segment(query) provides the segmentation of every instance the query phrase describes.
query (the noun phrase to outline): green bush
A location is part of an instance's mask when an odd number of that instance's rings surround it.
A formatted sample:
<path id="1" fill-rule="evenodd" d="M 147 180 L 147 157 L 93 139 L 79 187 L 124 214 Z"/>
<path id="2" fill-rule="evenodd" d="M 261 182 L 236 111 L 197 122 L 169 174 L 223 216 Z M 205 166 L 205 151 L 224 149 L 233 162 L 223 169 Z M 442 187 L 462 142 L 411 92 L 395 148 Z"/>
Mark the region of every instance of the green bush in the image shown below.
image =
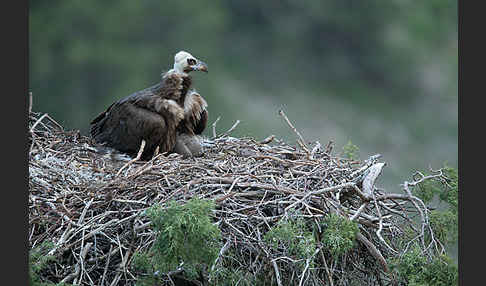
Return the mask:
<path id="1" fill-rule="evenodd" d="M 220 286 L 230 286 L 234 285 L 245 286 L 249 286 L 258 285 L 259 282 L 255 276 L 251 273 L 238 269 L 224 267 L 220 267 L 211 273 L 211 285 Z"/>
<path id="2" fill-rule="evenodd" d="M 359 230 L 356 222 L 350 221 L 350 220 L 333 213 L 330 213 L 322 223 L 322 225 L 325 229 L 322 236 L 322 243 L 329 251 L 334 257 L 338 257 L 353 248 L 355 241 L 356 235 Z"/>
<path id="3" fill-rule="evenodd" d="M 72 284 L 60 283 L 54 284 L 56 283 L 42 281 L 40 274 L 47 266 L 49 262 L 55 261 L 55 257 L 46 254 L 54 247 L 53 243 L 48 241 L 44 241 L 39 245 L 30 250 L 29 255 L 29 285 L 34 286 L 68 286 Z"/>
<path id="4" fill-rule="evenodd" d="M 414 189 L 414 193 L 426 203 L 428 203 L 436 196 L 438 197 L 440 202 L 445 202 L 448 207 L 444 210 L 432 210 L 429 215 L 430 224 L 437 239 L 444 243 L 452 243 L 457 241 L 458 235 L 458 174 L 457 169 L 445 166 L 442 170 L 445 177 L 441 180 L 437 180 L 433 179 L 425 180 L 419 184 Z M 430 239 L 429 235 L 427 238 Z"/>
<path id="5" fill-rule="evenodd" d="M 447 244 L 456 242 L 458 238 L 458 216 L 454 212 L 449 210 L 445 211 L 440 211 L 434 210 L 429 213 L 429 220 L 436 239 L 437 239 L 443 243 Z"/>
<path id="6" fill-rule="evenodd" d="M 134 257 L 132 264 L 135 269 L 144 272 L 149 275 L 139 283 L 145 283 L 150 280 L 156 280 L 154 273 L 159 272 L 160 274 L 175 270 L 183 263 L 184 273 L 188 278 L 193 279 L 199 276 L 203 270 L 208 268 L 216 259 L 221 245 L 220 241 L 221 237 L 221 233 L 217 226 L 211 222 L 211 215 L 215 202 L 193 198 L 184 204 L 180 204 L 174 201 L 169 202 L 167 208 L 162 208 L 159 204 L 148 209 L 146 213 L 151 219 L 153 229 L 157 232 L 157 237 L 148 253 L 137 253 Z"/>
<path id="7" fill-rule="evenodd" d="M 274 249 L 285 249 L 289 254 L 294 256 L 299 259 L 306 259 L 312 256 L 316 249 L 316 243 L 313 234 L 308 229 L 305 224 L 305 221 L 301 218 L 291 218 L 289 219 L 283 219 L 278 222 L 277 225 L 270 229 L 264 236 L 264 241 Z"/>
<path id="8" fill-rule="evenodd" d="M 447 203 L 451 210 L 457 214 L 458 202 L 458 174 L 457 169 L 445 166 L 442 170 L 444 176 L 441 180 L 435 179 L 431 179 L 425 180 L 420 183 L 414 188 L 413 193 L 424 201 L 424 203 L 429 203 L 437 194 L 440 200 L 441 201 Z M 425 172 L 423 172 L 425 176 L 429 175 Z"/>
<path id="9" fill-rule="evenodd" d="M 458 173 L 457 169 L 446 166 L 445 166 L 443 170 L 447 178 L 447 185 L 444 191 L 439 194 L 440 199 L 446 202 L 450 207 L 453 212 L 457 215 L 458 207 Z"/>
<path id="10" fill-rule="evenodd" d="M 347 145 L 346 143 L 343 147 L 343 153 L 346 158 L 354 160 L 354 159 L 358 159 L 359 149 L 359 147 L 355 145 L 350 141 L 352 140 L 348 140 Z"/>
<path id="11" fill-rule="evenodd" d="M 440 193 L 441 191 L 440 183 L 434 180 L 424 180 L 424 181 L 418 184 L 414 189 L 413 194 L 420 198 L 425 204 L 430 203 L 435 196 L 436 195 Z"/>
<path id="12" fill-rule="evenodd" d="M 390 264 L 392 270 L 396 271 L 400 283 L 411 286 L 454 286 L 458 284 L 458 267 L 452 263 L 451 259 L 446 256 L 437 256 L 430 262 L 427 256 L 422 254 L 420 248 L 416 245 L 400 258 L 393 260 Z"/>

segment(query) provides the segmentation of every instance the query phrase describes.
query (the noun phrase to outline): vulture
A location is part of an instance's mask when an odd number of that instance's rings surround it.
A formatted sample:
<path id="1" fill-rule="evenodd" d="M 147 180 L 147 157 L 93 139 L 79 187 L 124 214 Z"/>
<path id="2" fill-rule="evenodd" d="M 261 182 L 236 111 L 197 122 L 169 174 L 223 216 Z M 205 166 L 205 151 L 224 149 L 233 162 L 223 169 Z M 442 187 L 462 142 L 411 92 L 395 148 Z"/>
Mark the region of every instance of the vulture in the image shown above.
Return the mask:
<path id="1" fill-rule="evenodd" d="M 197 136 L 201 134 L 205 128 L 208 120 L 207 104 L 203 97 L 192 88 L 192 77 L 188 74 L 192 71 L 199 71 L 208 72 L 207 64 L 196 58 L 189 53 L 181 50 L 175 55 L 173 68 L 161 74 L 161 82 L 132 94 L 115 102 L 91 121 L 90 126 L 90 134 L 96 142 L 132 156 L 136 155 L 144 144 L 140 159 L 149 160 L 155 153 L 174 152 L 187 156 L 201 156 L 202 147 Z"/>

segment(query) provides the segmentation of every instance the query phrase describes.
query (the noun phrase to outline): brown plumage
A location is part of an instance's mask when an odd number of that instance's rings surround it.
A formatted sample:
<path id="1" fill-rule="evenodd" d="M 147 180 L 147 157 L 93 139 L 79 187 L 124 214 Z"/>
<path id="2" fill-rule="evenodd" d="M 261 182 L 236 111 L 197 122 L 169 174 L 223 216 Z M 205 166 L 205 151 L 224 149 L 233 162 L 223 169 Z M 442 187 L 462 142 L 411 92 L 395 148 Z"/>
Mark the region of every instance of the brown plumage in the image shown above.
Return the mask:
<path id="1" fill-rule="evenodd" d="M 110 105 L 107 110 L 103 112 L 91 121 L 90 134 L 97 142 L 132 156 L 136 155 L 143 139 L 146 143 L 141 158 L 143 160 L 149 160 L 158 146 L 160 152 L 178 152 L 185 149 L 180 147 L 189 141 L 188 145 L 193 146 L 198 140 L 189 138 L 201 134 L 206 127 L 208 115 L 206 109 L 207 103 L 198 93 L 191 89 L 192 81 L 188 73 L 193 70 L 208 71 L 205 63 L 198 60 L 188 53 L 181 51 L 175 55 L 174 68 L 162 75 L 161 82 L 145 89 L 134 93 Z M 192 147 L 195 151 L 193 155 L 199 154 L 198 148 Z M 187 156 L 187 151 L 182 153 Z"/>
<path id="2" fill-rule="evenodd" d="M 207 124 L 208 114 L 206 109 L 207 105 L 206 101 L 198 93 L 191 89 L 185 97 L 184 106 L 184 118 L 178 126 L 176 134 L 176 144 L 174 148 L 174 152 L 184 155 L 184 157 L 197 156 L 202 155 L 202 147 L 197 135 L 201 134 L 204 130 Z"/>

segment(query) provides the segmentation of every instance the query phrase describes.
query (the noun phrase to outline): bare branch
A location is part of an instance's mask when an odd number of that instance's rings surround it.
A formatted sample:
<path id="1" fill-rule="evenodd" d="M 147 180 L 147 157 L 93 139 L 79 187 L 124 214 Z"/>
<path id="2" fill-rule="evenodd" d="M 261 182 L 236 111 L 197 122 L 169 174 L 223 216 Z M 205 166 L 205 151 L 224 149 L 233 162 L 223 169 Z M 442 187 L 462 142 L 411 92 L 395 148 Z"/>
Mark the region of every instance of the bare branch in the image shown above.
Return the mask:
<path id="1" fill-rule="evenodd" d="M 218 118 L 214 121 L 212 125 L 212 129 L 213 139 L 217 137 L 216 129 L 216 125 L 219 121 L 220 120 L 220 116 L 218 116 Z"/>
<path id="2" fill-rule="evenodd" d="M 116 175 L 117 176 L 119 176 L 123 169 L 127 167 L 140 159 L 145 147 L 146 141 L 142 139 L 140 147 L 136 157 L 128 162 L 123 166 L 120 168 Z"/>
<path id="3" fill-rule="evenodd" d="M 272 135 L 261 141 L 251 138 L 217 137 L 215 128 L 219 118 L 213 124 L 214 139 L 207 146 L 204 156 L 195 158 L 159 154 L 144 162 L 125 164 L 89 151 L 94 148 L 91 138 L 72 131 L 65 131 L 46 115 L 33 112 L 29 116 L 28 130 L 32 142 L 29 154 L 29 245 L 33 249 L 45 241 L 52 241 L 55 246 L 46 253 L 56 257 L 55 262 L 49 262 L 40 274 L 45 281 L 65 281 L 81 285 L 133 285 L 138 276 L 151 273 L 134 273 L 130 265 L 133 252 L 145 253 L 151 248 L 158 235 L 145 211 L 155 203 L 166 208 L 168 200 L 183 204 L 193 198 L 212 200 L 217 205 L 210 217 L 221 232 L 222 243 L 215 251 L 220 253 L 209 268 L 217 273 L 220 267 L 229 265 L 245 277 L 275 277 L 276 285 L 300 285 L 325 282 L 330 285 L 347 284 L 353 274 L 369 280 L 389 279 L 387 260 L 399 256 L 417 243 L 424 255 L 433 256 L 444 252 L 443 242 L 438 240 L 429 221 L 430 211 L 425 203 L 411 192 L 415 186 L 430 179 L 447 184 L 446 172 L 434 169 L 432 175 L 416 172 L 411 180 L 404 182 L 399 194 L 375 186 L 385 164 L 378 161 L 379 155 L 374 155 L 362 162 L 331 155 L 332 143 L 324 144 L 317 142 L 307 150 L 299 133 L 290 125 L 296 133 L 302 148 L 295 148 Z M 360 231 L 356 239 L 366 246 L 366 250 L 355 249 L 338 258 L 334 257 L 318 241 L 308 246 L 319 250 L 319 259 L 298 255 L 289 244 L 305 241 L 303 235 L 293 233 L 292 240 L 279 242 L 277 247 L 269 242 L 266 234 L 280 222 L 298 220 L 306 222 L 302 230 L 320 234 L 325 228 L 324 220 L 331 213 L 336 213 L 357 223 Z M 164 285 L 171 285 L 170 278 L 171 273 L 183 274 L 182 269 L 176 268 L 158 276 Z M 375 264 L 369 264 L 369 256 L 375 259 Z M 236 129 L 237 122 L 225 134 Z M 141 144 L 138 155 L 146 148 Z M 252 155 L 241 155 L 243 150 Z"/>
<path id="4" fill-rule="evenodd" d="M 279 113 L 279 115 L 283 117 L 289 126 L 299 138 L 297 141 L 307 154 L 310 155 L 309 149 L 305 142 L 305 141 L 301 135 L 298 131 L 293 125 L 283 111 L 284 110 L 280 110 Z"/>

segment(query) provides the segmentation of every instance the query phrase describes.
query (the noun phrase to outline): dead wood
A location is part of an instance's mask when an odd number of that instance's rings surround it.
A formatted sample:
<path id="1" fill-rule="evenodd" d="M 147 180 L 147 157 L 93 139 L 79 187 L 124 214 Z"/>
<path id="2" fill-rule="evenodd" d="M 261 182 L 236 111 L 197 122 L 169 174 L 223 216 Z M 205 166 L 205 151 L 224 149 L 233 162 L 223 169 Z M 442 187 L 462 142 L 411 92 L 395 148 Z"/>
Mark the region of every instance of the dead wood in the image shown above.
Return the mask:
<path id="1" fill-rule="evenodd" d="M 403 235 L 404 224 L 416 230 L 415 239 L 424 242 L 423 237 L 432 231 L 428 223 L 428 208 L 408 190 L 417 182 L 405 182 L 403 194 L 391 194 L 374 187 L 385 163 L 378 161 L 380 154 L 363 161 L 354 161 L 332 154 L 332 141 L 323 149 L 318 141 L 312 151 L 284 113 L 280 113 L 299 137 L 298 143 L 301 148 L 287 144 L 273 135 L 261 140 L 250 138 L 235 138 L 227 135 L 238 125 L 238 121 L 220 137 L 215 130 L 219 117 L 213 124 L 213 138 L 203 140 L 204 156 L 195 158 L 160 154 L 148 161 L 119 161 L 96 152 L 97 145 L 88 137 L 75 130 L 66 130 L 46 114 L 29 112 L 28 134 L 30 142 L 29 157 L 29 243 L 31 249 L 45 241 L 53 242 L 54 247 L 49 254 L 56 256 L 56 262 L 43 272 L 43 280 L 54 282 L 75 280 L 78 285 L 133 285 L 137 275 L 129 268 L 134 252 L 149 250 L 157 234 L 151 229 L 149 220 L 141 214 L 150 206 L 174 200 L 183 203 L 193 197 L 214 200 L 217 204 L 213 219 L 221 231 L 224 245 L 216 262 L 221 264 L 229 250 L 238 256 L 240 268 L 257 276 L 266 271 L 273 275 L 276 285 L 283 285 L 290 281 L 303 285 L 325 284 L 342 285 L 346 275 L 367 276 L 379 275 L 381 279 L 390 279 L 386 259 L 396 256 L 396 243 Z M 301 217 L 310 224 L 320 221 L 329 213 L 337 213 L 358 223 L 360 231 L 356 248 L 339 261 L 332 258 L 319 242 L 313 257 L 303 261 L 303 271 L 295 272 L 289 265 L 297 260 L 291 257 L 282 249 L 273 249 L 263 242 L 262 236 L 282 218 L 289 216 L 289 212 Z M 433 240 L 433 249 L 443 253 L 440 242 Z M 362 271 L 364 265 L 368 265 L 368 271 Z M 311 266 L 312 258 L 318 265 Z"/>

